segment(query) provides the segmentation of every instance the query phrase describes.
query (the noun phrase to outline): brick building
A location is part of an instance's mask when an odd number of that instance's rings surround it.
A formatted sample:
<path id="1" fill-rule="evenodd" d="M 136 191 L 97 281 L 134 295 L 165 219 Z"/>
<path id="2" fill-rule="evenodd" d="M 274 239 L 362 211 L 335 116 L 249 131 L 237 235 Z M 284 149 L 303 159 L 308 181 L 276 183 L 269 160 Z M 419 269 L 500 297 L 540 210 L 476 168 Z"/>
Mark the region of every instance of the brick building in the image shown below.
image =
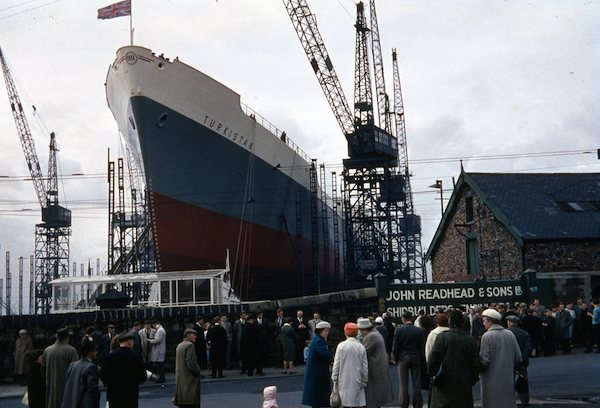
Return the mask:
<path id="1" fill-rule="evenodd" d="M 522 271 L 532 268 L 536 270 L 545 287 L 554 291 L 552 299 L 579 296 L 600 296 L 600 173 L 515 174 L 495 173 L 468 173 L 462 172 L 457 182 L 445 212 L 427 252 L 427 257 L 431 260 L 433 281 L 437 282 L 503 279 L 518 278 Z"/>

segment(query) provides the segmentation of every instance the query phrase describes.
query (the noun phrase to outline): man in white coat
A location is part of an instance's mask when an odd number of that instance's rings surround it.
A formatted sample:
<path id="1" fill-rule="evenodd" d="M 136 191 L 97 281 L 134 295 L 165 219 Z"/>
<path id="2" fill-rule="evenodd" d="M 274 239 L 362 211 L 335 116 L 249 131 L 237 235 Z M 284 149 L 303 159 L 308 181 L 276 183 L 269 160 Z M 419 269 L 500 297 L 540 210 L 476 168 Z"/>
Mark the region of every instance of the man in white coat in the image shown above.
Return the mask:
<path id="1" fill-rule="evenodd" d="M 147 339 L 150 346 L 149 359 L 154 369 L 159 376 L 158 383 L 165 383 L 165 369 L 164 365 L 166 353 L 166 332 L 158 320 L 152 320 L 152 326 L 155 331 L 154 339 Z"/>
<path id="2" fill-rule="evenodd" d="M 512 332 L 503 328 L 500 324 L 502 316 L 499 312 L 493 309 L 486 309 L 482 314 L 484 326 L 486 330 L 481 339 L 480 353 L 481 371 L 481 388 L 482 408 L 507 408 L 516 407 L 514 376 L 515 367 L 521 362 L 521 352 L 517 341 Z"/>
<path id="3" fill-rule="evenodd" d="M 339 344 L 336 350 L 332 373 L 332 379 L 339 392 L 342 407 L 362 407 L 366 405 L 365 389 L 368 379 L 368 363 L 366 350 L 364 346 L 355 339 L 358 333 L 358 327 L 356 323 L 347 323 L 344 327 L 344 332 L 347 339 Z"/>

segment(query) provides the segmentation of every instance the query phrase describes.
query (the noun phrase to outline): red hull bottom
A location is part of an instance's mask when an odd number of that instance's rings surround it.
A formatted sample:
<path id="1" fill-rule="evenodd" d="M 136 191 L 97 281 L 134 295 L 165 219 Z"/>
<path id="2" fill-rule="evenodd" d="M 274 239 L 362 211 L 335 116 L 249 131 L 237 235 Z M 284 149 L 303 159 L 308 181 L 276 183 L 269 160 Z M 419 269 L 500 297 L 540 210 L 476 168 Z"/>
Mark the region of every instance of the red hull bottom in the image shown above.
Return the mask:
<path id="1" fill-rule="evenodd" d="M 297 256 L 298 246 L 296 237 L 285 232 L 279 231 L 178 201 L 157 193 L 151 193 L 151 214 L 154 233 L 154 243 L 159 271 L 168 271 L 221 268 L 225 266 L 226 250 L 230 251 L 231 280 L 236 291 L 243 300 L 272 299 L 298 296 L 316 293 L 316 278 L 312 270 L 312 249 L 310 241 L 302 240 L 302 261 Z M 333 268 L 327 268 L 328 273 L 320 273 L 321 291 L 336 290 L 337 283 L 333 273 Z M 323 272 L 324 263 L 322 259 L 320 268 Z"/>

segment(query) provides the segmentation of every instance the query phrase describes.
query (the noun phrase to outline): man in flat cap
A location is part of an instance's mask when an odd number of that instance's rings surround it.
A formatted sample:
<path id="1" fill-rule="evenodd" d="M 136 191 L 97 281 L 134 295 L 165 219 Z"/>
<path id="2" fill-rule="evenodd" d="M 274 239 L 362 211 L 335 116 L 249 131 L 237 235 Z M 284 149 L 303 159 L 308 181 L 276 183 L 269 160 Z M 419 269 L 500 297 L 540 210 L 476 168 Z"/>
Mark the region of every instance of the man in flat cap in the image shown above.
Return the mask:
<path id="1" fill-rule="evenodd" d="M 519 374 L 519 379 L 517 382 L 516 390 L 522 405 L 525 407 L 529 405 L 528 373 L 527 370 L 532 347 L 530 337 L 527 331 L 520 328 L 520 318 L 517 316 L 507 316 L 506 319 L 507 320 L 508 330 L 512 332 L 517 340 L 521 352 L 522 362 L 517 366 L 516 370 Z"/>
<path id="2" fill-rule="evenodd" d="M 66 383 L 61 408 L 99 408 L 100 401 L 99 380 L 99 374 L 97 366 L 94 363 L 97 354 L 95 342 L 87 341 L 81 347 L 81 359 L 70 364 L 67 371 Z"/>
<path id="3" fill-rule="evenodd" d="M 57 338 L 55 343 L 44 350 L 42 357 L 42 375 L 44 376 L 46 384 L 46 408 L 60 408 L 62 402 L 66 380 L 66 373 L 70 363 L 77 361 L 79 357 L 76 349 L 68 344 L 69 336 L 69 332 L 67 328 L 62 328 L 57 331 Z"/>
<path id="4" fill-rule="evenodd" d="M 182 408 L 200 408 L 200 390 L 201 370 L 196 357 L 195 344 L 198 334 L 196 330 L 187 328 L 184 332 L 184 336 L 183 340 L 176 348 L 175 366 L 176 380 L 176 392 L 173 398 L 174 404 Z"/>
<path id="5" fill-rule="evenodd" d="M 134 343 L 134 337 L 127 332 L 119 336 L 119 348 L 107 355 L 104 364 L 101 368 L 101 378 L 107 389 L 107 400 L 110 404 L 110 408 L 138 408 L 139 385 L 146 381 L 147 375 L 141 355 L 133 351 Z"/>
<path id="6" fill-rule="evenodd" d="M 486 310 L 482 313 L 483 323 L 486 330 L 481 339 L 480 354 L 481 371 L 481 395 L 483 408 L 501 408 L 516 407 L 516 401 L 514 389 L 514 370 L 522 361 L 521 352 L 517 341 L 513 333 L 500 325 L 502 318 L 501 313 L 491 308 Z"/>

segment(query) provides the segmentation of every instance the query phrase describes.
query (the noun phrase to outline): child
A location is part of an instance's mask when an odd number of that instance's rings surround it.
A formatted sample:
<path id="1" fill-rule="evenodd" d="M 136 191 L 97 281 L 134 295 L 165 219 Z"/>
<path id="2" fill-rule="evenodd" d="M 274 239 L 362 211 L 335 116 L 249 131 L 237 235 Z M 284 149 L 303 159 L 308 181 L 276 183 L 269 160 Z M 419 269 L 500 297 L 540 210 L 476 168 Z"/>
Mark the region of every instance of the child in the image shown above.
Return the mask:
<path id="1" fill-rule="evenodd" d="M 277 386 L 268 386 L 266 387 L 265 387 L 263 392 L 264 398 L 264 400 L 262 408 L 279 408 L 276 399 Z"/>
<path id="2" fill-rule="evenodd" d="M 310 341 L 306 341 L 305 344 L 305 348 L 303 350 L 303 358 L 305 365 L 306 363 L 308 358 L 309 348 Z"/>

